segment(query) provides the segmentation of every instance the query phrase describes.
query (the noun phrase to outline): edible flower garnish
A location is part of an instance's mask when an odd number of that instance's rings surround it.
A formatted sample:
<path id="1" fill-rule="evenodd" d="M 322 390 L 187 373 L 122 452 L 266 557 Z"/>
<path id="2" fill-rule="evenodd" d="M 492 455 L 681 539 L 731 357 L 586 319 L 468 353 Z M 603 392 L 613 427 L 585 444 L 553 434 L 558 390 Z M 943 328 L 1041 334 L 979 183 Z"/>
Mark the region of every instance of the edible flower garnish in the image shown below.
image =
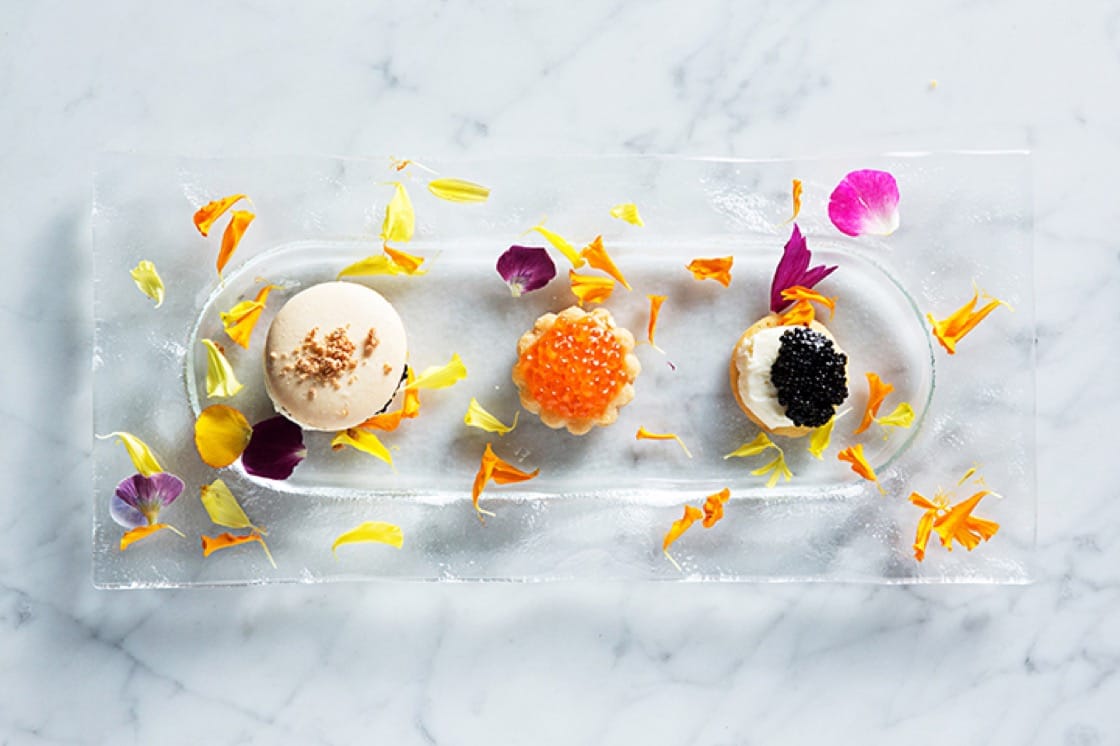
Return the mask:
<path id="1" fill-rule="evenodd" d="M 411 419 L 417 417 L 420 409 L 419 390 L 415 388 L 408 388 L 407 384 L 415 380 L 414 370 L 410 366 L 407 370 L 406 387 L 404 391 L 401 408 L 390 412 L 385 412 L 373 416 L 356 426 L 363 429 L 374 429 L 388 432 L 395 431 L 404 419 Z"/>
<path id="2" fill-rule="evenodd" d="M 153 262 L 146 260 L 142 260 L 129 272 L 138 289 L 156 303 L 155 308 L 159 308 L 163 303 L 165 295 L 165 288 Z"/>
<path id="3" fill-rule="evenodd" d="M 862 419 L 857 429 L 853 431 L 853 435 L 857 435 L 867 430 L 877 414 L 884 400 L 894 389 L 893 385 L 882 381 L 876 373 L 867 371 L 866 376 L 869 387 L 868 399 Z"/>
<path id="4" fill-rule="evenodd" d="M 472 397 L 470 401 L 464 421 L 467 426 L 476 428 L 502 436 L 517 427 L 519 412 L 515 412 L 512 424 L 507 426 L 480 405 L 476 398 Z"/>
<path id="5" fill-rule="evenodd" d="M 124 447 L 135 469 L 143 476 L 148 477 L 164 471 L 162 467 L 152 451 L 146 443 L 136 436 L 128 432 L 117 431 L 104 435 L 96 435 L 98 439 L 104 440 L 117 437 Z"/>
<path id="6" fill-rule="evenodd" d="M 972 516 L 971 514 L 982 498 L 992 493 L 988 490 L 979 491 L 951 508 L 948 504 L 948 496 L 939 490 L 932 502 L 915 491 L 909 496 L 910 502 L 925 510 L 919 522 L 913 547 L 915 556 L 919 562 L 924 560 L 925 552 L 931 532 L 936 531 L 942 544 L 948 551 L 952 551 L 952 543 L 955 539 L 970 552 L 982 540 L 987 541 L 999 530 L 999 524 L 993 521 Z"/>
<path id="7" fill-rule="evenodd" d="M 582 306 L 586 303 L 601 303 L 608 299 L 612 293 L 615 286 L 615 280 L 610 277 L 602 277 L 577 273 L 573 270 L 569 270 L 569 279 L 571 291 L 577 298 L 579 305 Z"/>
<path id="8" fill-rule="evenodd" d="M 692 455 L 682 439 L 677 435 L 673 433 L 654 433 L 649 431 L 643 427 L 639 427 L 635 437 L 638 440 L 657 440 L 662 441 L 675 440 L 683 450 L 687 457 L 691 459 Z"/>
<path id="9" fill-rule="evenodd" d="M 805 300 L 799 300 L 791 307 L 780 315 L 777 323 L 781 326 L 794 326 L 798 325 L 807 326 L 811 324 L 815 319 L 815 311 L 810 302 Z"/>
<path id="10" fill-rule="evenodd" d="M 792 216 L 782 223 L 784 225 L 788 224 L 796 220 L 799 215 L 801 208 L 801 202 L 803 191 L 803 185 L 801 179 L 792 179 Z"/>
<path id="11" fill-rule="evenodd" d="M 181 532 L 167 524 L 158 522 L 159 512 L 171 504 L 182 492 L 185 483 L 178 477 L 165 471 L 150 475 L 135 474 L 122 480 L 117 486 L 110 504 L 110 515 L 117 524 L 129 530 L 121 537 L 119 550 L 123 551 L 134 542 L 166 528 L 183 537 Z"/>
<path id="12" fill-rule="evenodd" d="M 525 232 L 536 232 L 544 238 L 548 243 L 559 251 L 567 258 L 574 268 L 579 268 L 584 264 L 584 260 L 579 254 L 572 244 L 558 234 L 544 227 L 542 222 Z"/>
<path id="13" fill-rule="evenodd" d="M 888 236 L 899 227 L 899 190 L 895 178 L 888 172 L 876 170 L 859 170 L 848 173 L 831 193 L 829 205 L 829 216 L 834 226 L 847 236 L 859 236 L 865 234 Z"/>
<path id="14" fill-rule="evenodd" d="M 415 213 L 406 189 L 401 182 L 393 182 L 395 189 L 393 196 L 387 205 L 380 235 L 383 241 L 404 243 L 411 240 L 415 229 Z"/>
<path id="15" fill-rule="evenodd" d="M 668 551 L 669 547 L 687 531 L 695 522 L 703 517 L 703 511 L 691 505 L 685 505 L 682 517 L 672 523 L 669 530 L 663 538 L 663 553 L 679 572 L 683 570 Z"/>
<path id="16" fill-rule="evenodd" d="M 408 275 L 419 275 L 424 274 L 428 271 L 420 268 L 426 258 L 395 249 L 387 244 L 383 246 L 383 250 L 390 259 Z"/>
<path id="17" fill-rule="evenodd" d="M 581 250 L 580 255 L 593 268 L 605 272 L 628 290 L 632 289 L 619 269 L 604 247 L 601 235 L 594 238 L 588 245 Z"/>
<path id="18" fill-rule="evenodd" d="M 227 335 L 236 343 L 248 350 L 251 335 L 263 312 L 268 297 L 271 292 L 279 287 L 269 284 L 260 289 L 253 300 L 247 300 L 239 302 L 228 311 L 219 313 Z"/>
<path id="19" fill-rule="evenodd" d="M 754 440 L 741 446 L 723 457 L 725 460 L 734 457 L 747 457 L 757 455 L 774 446 L 772 442 L 765 432 L 759 432 Z"/>
<path id="20" fill-rule="evenodd" d="M 245 386 L 238 380 L 231 365 L 220 347 L 211 340 L 203 338 L 201 342 L 207 350 L 207 363 L 206 388 L 208 397 L 215 398 L 222 398 L 234 396 Z"/>
<path id="21" fill-rule="evenodd" d="M 239 245 L 246 230 L 255 217 L 253 213 L 248 211 L 238 210 L 232 213 L 231 218 L 224 231 L 218 256 L 216 262 L 217 271 L 220 274 Z"/>
<path id="22" fill-rule="evenodd" d="M 448 363 L 442 366 L 431 366 L 426 368 L 411 381 L 406 382 L 406 392 L 410 389 L 420 390 L 433 389 L 440 389 L 450 387 L 467 376 L 467 370 L 462 360 L 458 354 L 454 353 Z"/>
<path id="23" fill-rule="evenodd" d="M 837 266 L 827 267 L 820 265 L 810 268 L 812 255 L 798 226 L 795 222 L 790 238 L 784 246 L 783 255 L 776 268 L 771 285 L 771 311 L 777 313 L 787 307 L 791 301 L 782 297 L 782 291 L 796 286 L 811 289 L 837 269 Z"/>
<path id="24" fill-rule="evenodd" d="M 296 467 L 307 455 L 301 428 L 280 414 L 255 424 L 248 444 L 241 456 L 242 464 L 248 474 L 264 478 L 276 480 L 287 479 Z"/>
<path id="25" fill-rule="evenodd" d="M 647 330 L 647 339 L 650 345 L 655 349 L 661 351 L 659 347 L 655 344 L 655 333 L 661 307 L 667 296 L 653 295 L 647 295 L 650 305 L 649 320 Z"/>
<path id="26" fill-rule="evenodd" d="M 833 416 L 829 421 L 814 430 L 810 436 L 809 445 L 809 450 L 812 455 L 819 460 L 823 460 L 823 453 L 829 446 L 834 425 L 837 417 Z"/>
<path id="27" fill-rule="evenodd" d="M 704 517 L 702 523 L 705 528 L 711 528 L 724 516 L 724 504 L 728 502 L 730 495 L 730 489 L 724 488 L 718 492 L 707 496 L 703 508 Z"/>
<path id="28" fill-rule="evenodd" d="M 277 567 L 263 538 L 259 533 L 253 532 L 242 535 L 236 535 L 229 532 L 225 532 L 213 537 L 206 535 L 201 535 L 201 544 L 204 557 L 208 557 L 215 552 L 232 547 L 256 542 L 260 544 L 273 568 Z"/>
<path id="29" fill-rule="evenodd" d="M 896 406 L 894 410 L 889 414 L 883 417 L 879 417 L 875 418 L 875 422 L 881 426 L 886 427 L 907 428 L 911 427 L 915 418 L 915 413 L 911 405 L 907 402 L 902 402 Z"/>
<path id="30" fill-rule="evenodd" d="M 733 256 L 718 258 L 698 258 L 691 261 L 686 267 L 693 275 L 698 280 L 712 279 L 727 288 L 731 281 L 731 270 L 733 263 Z"/>
<path id="31" fill-rule="evenodd" d="M 800 285 L 795 285 L 781 291 L 782 300 L 808 303 L 815 302 L 828 308 L 830 312 L 829 319 L 833 318 L 835 311 L 837 297 L 827 297 L 808 288 Z"/>
<path id="32" fill-rule="evenodd" d="M 851 470 L 863 478 L 874 483 L 881 494 L 885 494 L 885 491 L 880 483 L 876 474 L 865 458 L 862 444 L 856 444 L 838 452 L 837 457 L 840 460 L 851 464 Z"/>
<path id="33" fill-rule="evenodd" d="M 391 453 L 375 434 L 367 430 L 359 428 L 350 428 L 350 429 L 337 433 L 330 443 L 332 450 L 341 450 L 345 445 L 373 456 L 392 466 L 393 462 Z"/>
<path id="34" fill-rule="evenodd" d="M 764 432 L 760 432 L 754 440 L 741 446 L 723 457 L 725 460 L 734 457 L 747 457 L 761 454 L 769 449 L 773 449 L 778 453 L 772 460 L 762 466 L 751 471 L 751 475 L 758 476 L 770 475 L 766 485 L 769 489 L 775 485 L 781 477 L 788 482 L 793 476 L 786 462 L 783 449 L 775 444 Z"/>
<path id="35" fill-rule="evenodd" d="M 386 244 L 382 247 L 384 253 L 367 257 L 346 267 L 338 273 L 337 277 L 389 275 L 394 276 L 398 275 L 415 276 L 426 274 L 427 270 L 421 267 L 426 258 L 394 249 Z"/>
<path id="36" fill-rule="evenodd" d="M 950 355 L 955 354 L 957 343 L 974 328 L 989 314 L 1000 305 L 1010 307 L 1007 303 L 984 293 L 978 288 L 974 286 L 974 294 L 970 301 L 956 310 L 948 317 L 940 321 L 936 320 L 931 313 L 926 315 L 931 324 L 933 335 Z M 974 310 L 981 295 L 988 301 L 979 310 Z"/>
<path id="37" fill-rule="evenodd" d="M 232 464 L 244 452 L 254 431 L 242 413 L 231 407 L 220 404 L 214 404 L 201 411 L 195 423 L 195 444 L 202 461 L 213 468 L 221 468 Z"/>
<path id="38" fill-rule="evenodd" d="M 212 201 L 199 209 L 194 213 L 193 220 L 195 226 L 203 237 L 207 237 L 213 224 L 235 204 L 247 196 L 243 194 L 236 194 Z"/>
<path id="39" fill-rule="evenodd" d="M 640 216 L 637 206 L 633 203 L 625 203 L 614 206 L 610 211 L 610 215 L 615 218 L 639 227 L 644 226 L 644 222 Z"/>
<path id="40" fill-rule="evenodd" d="M 380 543 L 399 548 L 403 546 L 403 532 L 399 526 L 384 522 L 364 522 L 355 528 L 341 534 L 336 538 L 331 547 L 332 551 L 337 559 L 337 548 L 346 544 L 361 543 Z"/>
<path id="41" fill-rule="evenodd" d="M 472 203 L 485 202 L 491 193 L 489 188 L 464 180 L 453 178 L 439 178 L 428 182 L 428 189 L 434 196 L 447 201 L 461 203 Z"/>
<path id="42" fill-rule="evenodd" d="M 525 293 L 540 289 L 547 285 L 556 276 L 556 267 L 547 250 L 541 247 L 529 247 L 512 245 L 498 258 L 496 266 L 497 272 L 508 285 L 513 296 L 518 297 Z"/>
<path id="43" fill-rule="evenodd" d="M 492 449 L 491 444 L 487 442 L 472 488 L 472 499 L 473 505 L 481 521 L 483 515 L 494 516 L 492 512 L 484 510 L 479 506 L 479 498 L 482 492 L 490 481 L 500 484 L 518 483 L 532 479 L 539 475 L 539 468 L 530 473 L 522 471 L 496 456 Z"/>
<path id="44" fill-rule="evenodd" d="M 275 562 L 267 545 L 262 536 L 268 534 L 264 529 L 252 524 L 239 503 L 226 484 L 220 479 L 216 479 L 212 484 L 200 487 L 201 501 L 213 523 L 224 527 L 238 529 L 250 529 L 251 533 L 245 536 L 237 536 L 227 532 L 216 537 L 202 536 L 204 557 L 216 551 L 228 547 L 255 541 L 259 542 L 272 567 L 276 568 Z"/>

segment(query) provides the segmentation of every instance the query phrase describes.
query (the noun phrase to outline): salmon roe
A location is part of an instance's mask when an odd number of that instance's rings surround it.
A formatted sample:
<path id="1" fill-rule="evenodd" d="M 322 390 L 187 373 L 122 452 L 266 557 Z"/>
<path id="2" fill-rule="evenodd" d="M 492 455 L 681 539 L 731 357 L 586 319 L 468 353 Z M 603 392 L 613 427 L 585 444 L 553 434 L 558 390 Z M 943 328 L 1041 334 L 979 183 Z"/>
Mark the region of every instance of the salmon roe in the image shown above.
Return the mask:
<path id="1" fill-rule="evenodd" d="M 628 380 L 623 364 L 624 350 L 612 331 L 600 325 L 595 319 L 585 317 L 572 321 L 559 317 L 553 327 L 541 336 L 521 357 L 520 366 L 530 394 L 543 410 L 568 418 L 594 418 L 602 415 Z"/>

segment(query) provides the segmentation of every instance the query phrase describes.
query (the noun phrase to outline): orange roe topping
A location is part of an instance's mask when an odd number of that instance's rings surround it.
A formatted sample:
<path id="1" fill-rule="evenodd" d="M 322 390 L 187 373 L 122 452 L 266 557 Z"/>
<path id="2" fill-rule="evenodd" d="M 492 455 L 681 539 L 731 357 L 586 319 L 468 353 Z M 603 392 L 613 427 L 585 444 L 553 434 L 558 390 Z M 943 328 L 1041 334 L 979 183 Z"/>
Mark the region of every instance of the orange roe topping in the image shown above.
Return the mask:
<path id="1" fill-rule="evenodd" d="M 521 358 L 521 368 L 530 394 L 543 410 L 568 418 L 591 418 L 601 416 L 628 380 L 623 365 L 624 351 L 613 332 L 588 317 L 572 321 L 561 318 L 528 349 Z"/>

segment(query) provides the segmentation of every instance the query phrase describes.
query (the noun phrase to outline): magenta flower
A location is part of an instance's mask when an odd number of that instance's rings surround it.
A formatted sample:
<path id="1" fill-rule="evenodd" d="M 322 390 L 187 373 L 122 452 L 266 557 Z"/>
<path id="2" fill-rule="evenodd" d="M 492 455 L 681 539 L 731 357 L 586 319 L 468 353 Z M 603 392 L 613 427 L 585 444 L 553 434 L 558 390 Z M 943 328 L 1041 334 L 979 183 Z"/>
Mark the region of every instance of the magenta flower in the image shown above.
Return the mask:
<path id="1" fill-rule="evenodd" d="M 241 462 L 247 473 L 263 478 L 277 480 L 287 479 L 296 467 L 308 454 L 303 442 L 303 433 L 300 427 L 281 415 L 277 415 L 254 425 L 249 442 L 241 456 Z"/>
<path id="2" fill-rule="evenodd" d="M 163 471 L 147 477 L 138 473 L 126 478 L 119 483 L 110 504 L 110 514 L 114 521 L 126 529 L 133 529 L 156 524 L 161 509 L 168 506 L 180 495 L 184 488 L 184 482 L 177 476 Z"/>
<path id="3" fill-rule="evenodd" d="M 801 286 L 810 289 L 837 269 L 837 266 L 826 267 L 822 265 L 813 268 L 809 267 L 812 257 L 806 241 L 795 222 L 789 241 L 784 245 L 784 253 L 777 266 L 772 280 L 770 309 L 777 314 L 793 302 L 783 299 L 781 293 L 790 287 Z"/>
<path id="4" fill-rule="evenodd" d="M 829 216 L 836 228 L 846 235 L 853 236 L 868 234 L 885 236 L 891 234 L 898 228 L 900 220 L 898 211 L 899 193 L 896 179 L 889 172 L 874 170 L 859 170 L 848 173 L 830 195 Z"/>
<path id="5" fill-rule="evenodd" d="M 529 247 L 513 245 L 499 257 L 496 267 L 498 273 L 509 286 L 514 297 L 519 297 L 524 293 L 543 288 L 556 276 L 556 266 L 545 248 Z"/>

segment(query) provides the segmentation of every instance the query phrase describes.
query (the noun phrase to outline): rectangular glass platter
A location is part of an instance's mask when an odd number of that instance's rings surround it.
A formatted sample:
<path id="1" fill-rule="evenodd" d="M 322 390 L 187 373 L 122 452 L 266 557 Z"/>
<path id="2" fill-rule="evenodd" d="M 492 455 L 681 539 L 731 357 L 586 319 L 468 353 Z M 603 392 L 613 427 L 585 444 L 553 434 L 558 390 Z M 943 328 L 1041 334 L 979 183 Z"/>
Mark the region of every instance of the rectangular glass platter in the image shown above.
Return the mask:
<path id="1" fill-rule="evenodd" d="M 697 581 L 1026 582 L 1035 538 L 1033 265 L 1030 158 L 1021 152 L 891 154 L 835 159 L 749 160 L 643 157 L 420 160 L 430 170 L 487 185 L 493 194 L 484 204 L 452 204 L 428 194 L 424 169 L 395 172 L 389 158 L 282 157 L 207 159 L 106 154 L 97 163 L 94 205 L 94 432 L 130 431 L 144 439 L 188 487 L 162 517 L 187 536 L 162 532 L 123 551 L 107 506 L 117 483 L 134 471 L 122 447 L 107 441 L 94 442 L 93 527 L 94 583 L 109 589 L 372 579 L 469 580 L 641 579 Z M 344 266 L 381 251 L 380 224 L 398 178 L 408 187 L 416 211 L 417 235 L 404 249 L 427 257 L 425 276 L 353 278 L 388 296 L 408 326 L 410 364 L 420 369 L 462 356 L 469 376 L 451 389 L 423 392 L 421 416 L 381 438 L 393 451 L 394 468 L 356 450 L 331 451 L 328 433 L 306 433 L 308 457 L 284 483 L 250 478 L 237 465 L 216 471 L 201 463 L 192 440 L 197 409 L 218 402 L 234 405 L 255 422 L 273 414 L 260 371 L 263 339 L 274 311 L 302 287 L 333 279 Z M 516 430 L 502 437 L 463 426 L 471 396 L 508 423 L 520 406 L 510 375 L 518 338 L 540 314 L 570 306 L 566 260 L 555 254 L 559 276 L 543 290 L 513 299 L 493 265 L 510 244 L 546 246 L 540 235 L 523 233 L 547 216 L 547 225 L 580 247 L 599 234 L 634 289 L 617 288 L 605 305 L 621 325 L 645 339 L 650 294 L 666 295 L 655 348 L 641 343 L 636 395 L 614 424 L 580 437 L 549 429 L 525 411 Z M 812 459 L 805 440 L 779 439 L 795 477 L 772 488 L 752 472 L 769 458 L 723 459 L 759 432 L 736 407 L 726 375 L 731 351 L 744 329 L 768 312 L 770 278 L 790 232 L 790 183 L 796 177 L 805 185 L 798 221 L 817 262 L 840 266 L 819 288 L 840 301 L 829 327 L 849 357 L 849 397 L 824 460 Z M 974 464 L 1000 498 L 986 497 L 976 514 L 1001 523 L 998 534 L 971 552 L 931 544 L 924 562 L 914 561 L 912 545 L 920 512 L 906 497 L 954 487 L 958 500 L 971 494 L 955 481 Z M 845 173 L 858 168 L 888 169 L 900 182 L 902 227 L 887 238 L 843 236 L 828 220 L 828 195 Z M 199 486 L 221 476 L 256 523 L 266 527 L 276 570 L 255 546 L 233 548 L 203 559 L 198 536 L 220 534 L 200 504 Z M 214 267 L 222 223 L 204 240 L 189 222 L 198 205 L 231 193 L 247 193 L 257 216 L 220 282 Z M 995 311 L 948 356 L 931 338 L 926 313 L 942 318 L 971 298 L 973 281 L 1012 306 Z M 851 436 L 867 398 L 868 370 L 896 386 L 883 411 L 908 400 L 918 415 L 912 429 Z M 542 474 L 526 484 L 488 487 L 481 503 L 496 515 L 479 522 L 469 492 L 487 441 L 505 460 Z M 711 530 L 697 525 L 672 547 L 679 570 L 661 554 L 661 538 L 683 509 L 724 486 L 732 491 L 725 518 Z M 218 313 L 251 296 L 264 280 L 277 285 L 247 351 L 225 339 Z M 228 401 L 206 398 L 203 336 L 222 342 L 246 389 Z M 405 546 L 358 545 L 330 552 L 335 536 L 367 520 L 401 525 Z M 144 258 L 155 263 L 168 288 L 166 302 L 158 309 L 136 289 L 128 271 Z M 734 256 L 731 286 L 696 281 L 684 266 L 695 257 Z M 861 442 L 887 493 L 884 497 L 835 458 L 838 449 Z M 670 442 L 636 441 L 637 427 L 680 434 L 693 458 Z M 612 205 L 636 202 L 646 226 L 631 226 L 608 215 Z"/>

